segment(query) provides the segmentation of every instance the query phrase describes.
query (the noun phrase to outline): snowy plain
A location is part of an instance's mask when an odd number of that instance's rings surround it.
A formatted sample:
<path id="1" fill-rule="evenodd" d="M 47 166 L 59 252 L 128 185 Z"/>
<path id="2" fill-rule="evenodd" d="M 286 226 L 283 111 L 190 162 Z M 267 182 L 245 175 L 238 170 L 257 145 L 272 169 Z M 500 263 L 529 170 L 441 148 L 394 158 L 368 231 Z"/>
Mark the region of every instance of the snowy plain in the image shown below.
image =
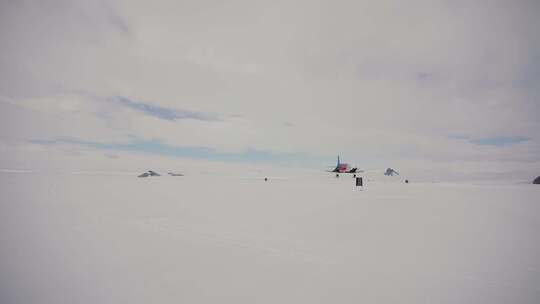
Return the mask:
<path id="1" fill-rule="evenodd" d="M 352 177 L 337 177 L 325 172 L 300 176 L 274 176 L 265 182 L 262 177 L 238 174 L 234 176 L 196 175 L 138 178 L 133 174 L 109 174 L 105 172 L 39 173 L 0 171 L 1 194 L 0 209 L 0 303 L 375 303 L 540 303 L 540 186 L 527 184 L 403 183 L 401 178 L 369 178 L 363 191 L 355 187 Z"/>

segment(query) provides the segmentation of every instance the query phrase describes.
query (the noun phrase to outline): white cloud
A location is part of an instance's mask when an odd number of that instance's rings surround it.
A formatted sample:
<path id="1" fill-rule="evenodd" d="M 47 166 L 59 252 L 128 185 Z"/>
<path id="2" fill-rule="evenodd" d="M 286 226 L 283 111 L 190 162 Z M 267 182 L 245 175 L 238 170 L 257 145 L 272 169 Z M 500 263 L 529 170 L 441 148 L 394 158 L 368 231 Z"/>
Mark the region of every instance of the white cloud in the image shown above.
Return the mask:
<path id="1" fill-rule="evenodd" d="M 445 165 L 461 162 L 464 172 L 484 161 L 503 164 L 506 171 L 524 170 L 522 163 L 537 164 L 540 147 L 537 91 L 533 83 L 540 81 L 529 69 L 540 54 L 540 39 L 536 32 L 540 7 L 533 1 L 420 1 L 375 3 L 371 1 L 272 1 L 266 2 L 160 1 L 151 5 L 144 1 L 101 1 L 90 4 L 83 1 L 30 2 L 2 3 L 0 58 L 0 94 L 11 100 L 0 102 L 5 129 L 0 133 L 2 142 L 23 142 L 28 140 L 67 137 L 96 142 L 125 143 L 133 139 L 158 140 L 168 145 L 210 147 L 221 151 L 238 152 L 251 148 L 266 151 L 327 156 L 342 153 L 362 165 L 398 162 L 404 166 L 424 161 Z M 182 120 L 168 121 L 105 100 L 112 96 L 123 96 L 163 108 L 215 114 L 222 119 L 215 121 Z M 507 147 L 487 147 L 456 139 L 449 135 L 462 135 L 472 138 L 523 136 L 531 140 Z"/>

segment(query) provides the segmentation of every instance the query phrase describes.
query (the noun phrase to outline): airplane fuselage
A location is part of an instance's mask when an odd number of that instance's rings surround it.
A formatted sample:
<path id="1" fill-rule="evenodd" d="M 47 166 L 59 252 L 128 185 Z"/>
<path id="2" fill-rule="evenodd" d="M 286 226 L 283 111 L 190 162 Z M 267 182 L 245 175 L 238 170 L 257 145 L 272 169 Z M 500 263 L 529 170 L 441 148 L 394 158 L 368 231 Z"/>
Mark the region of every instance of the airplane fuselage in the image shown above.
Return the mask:
<path id="1" fill-rule="evenodd" d="M 339 156 L 338 155 L 337 165 L 333 171 L 332 169 L 332 172 L 339 173 L 355 173 L 357 172 L 357 168 L 352 168 L 349 164 L 340 162 Z"/>

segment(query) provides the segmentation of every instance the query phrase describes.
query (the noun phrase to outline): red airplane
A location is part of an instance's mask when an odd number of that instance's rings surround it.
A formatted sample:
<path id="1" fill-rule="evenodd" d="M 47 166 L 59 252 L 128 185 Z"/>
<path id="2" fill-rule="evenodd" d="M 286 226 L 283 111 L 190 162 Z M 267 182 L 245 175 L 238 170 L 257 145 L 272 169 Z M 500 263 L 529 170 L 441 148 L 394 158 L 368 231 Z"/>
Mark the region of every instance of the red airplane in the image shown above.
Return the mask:
<path id="1" fill-rule="evenodd" d="M 341 164 L 339 155 L 338 154 L 337 161 L 337 166 L 332 170 L 327 172 L 333 172 L 338 174 L 341 173 L 349 173 L 353 174 L 361 172 L 363 172 L 362 170 L 358 170 L 355 166 L 355 168 L 352 168 L 349 164 L 345 163 L 342 163 Z"/>

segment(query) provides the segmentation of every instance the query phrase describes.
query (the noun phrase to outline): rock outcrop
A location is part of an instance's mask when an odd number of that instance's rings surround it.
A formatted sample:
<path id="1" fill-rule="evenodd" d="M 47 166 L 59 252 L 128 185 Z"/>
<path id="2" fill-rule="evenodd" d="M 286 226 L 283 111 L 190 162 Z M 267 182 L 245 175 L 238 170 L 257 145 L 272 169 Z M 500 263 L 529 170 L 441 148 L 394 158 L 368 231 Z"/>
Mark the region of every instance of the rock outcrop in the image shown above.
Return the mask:
<path id="1" fill-rule="evenodd" d="M 399 173 L 398 172 L 391 168 L 387 168 L 384 174 L 386 176 L 390 176 L 399 175 Z"/>
<path id="2" fill-rule="evenodd" d="M 180 173 L 169 172 L 167 173 L 171 176 L 184 176 L 184 175 Z"/>
<path id="3" fill-rule="evenodd" d="M 144 177 L 155 176 L 159 176 L 161 175 L 151 170 L 148 171 L 142 174 L 138 175 L 138 177 Z"/>

